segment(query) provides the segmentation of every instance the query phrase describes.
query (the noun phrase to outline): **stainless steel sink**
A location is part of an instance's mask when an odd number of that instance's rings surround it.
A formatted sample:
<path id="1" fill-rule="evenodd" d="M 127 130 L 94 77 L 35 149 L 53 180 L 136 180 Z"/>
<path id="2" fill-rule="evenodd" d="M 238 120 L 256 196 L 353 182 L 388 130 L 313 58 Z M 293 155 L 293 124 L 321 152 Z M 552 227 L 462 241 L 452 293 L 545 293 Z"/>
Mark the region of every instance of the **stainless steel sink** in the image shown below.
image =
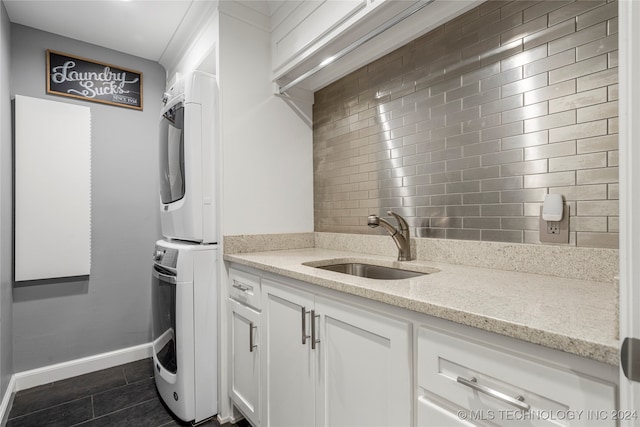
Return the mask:
<path id="1" fill-rule="evenodd" d="M 386 280 L 396 280 L 422 276 L 430 273 L 418 272 L 395 268 L 362 263 L 341 263 L 337 264 L 317 266 L 315 267 L 318 268 L 356 276 L 373 279 Z"/>

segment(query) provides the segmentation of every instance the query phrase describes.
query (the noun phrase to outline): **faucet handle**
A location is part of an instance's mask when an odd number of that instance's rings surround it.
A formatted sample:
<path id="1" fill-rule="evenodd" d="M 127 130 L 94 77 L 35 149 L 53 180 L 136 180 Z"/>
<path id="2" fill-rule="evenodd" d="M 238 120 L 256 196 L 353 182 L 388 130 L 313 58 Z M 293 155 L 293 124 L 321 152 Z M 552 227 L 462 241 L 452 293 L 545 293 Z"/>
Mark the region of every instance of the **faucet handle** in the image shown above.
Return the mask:
<path id="1" fill-rule="evenodd" d="M 402 231 L 408 230 L 409 228 L 408 224 L 404 218 L 398 214 L 392 211 L 388 211 L 387 214 L 394 217 L 397 221 L 399 226 Z"/>

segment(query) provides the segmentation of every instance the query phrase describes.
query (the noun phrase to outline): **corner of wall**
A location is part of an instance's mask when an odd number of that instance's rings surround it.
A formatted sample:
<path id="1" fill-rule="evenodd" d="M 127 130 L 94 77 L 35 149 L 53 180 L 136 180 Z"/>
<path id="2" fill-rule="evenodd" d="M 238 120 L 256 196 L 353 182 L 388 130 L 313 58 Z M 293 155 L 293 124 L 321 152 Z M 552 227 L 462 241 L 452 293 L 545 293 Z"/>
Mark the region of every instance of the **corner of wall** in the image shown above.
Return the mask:
<path id="1" fill-rule="evenodd" d="M 205 71 L 217 75 L 215 61 L 210 61 L 206 58 L 215 58 L 215 48 L 218 37 L 218 10 L 213 2 L 194 2 L 187 15 L 176 32 L 175 36 L 158 62 L 167 70 L 167 83 L 177 73 L 184 73 L 197 69 L 207 62 Z"/>
<path id="2" fill-rule="evenodd" d="M 1 202 L 0 217 L 0 399 L 3 403 L 12 391 L 11 382 L 13 375 L 12 319 L 12 230 L 12 120 L 10 96 L 11 90 L 10 63 L 11 37 L 11 25 L 4 4 L 0 2 L 0 130 L 0 198 Z"/>

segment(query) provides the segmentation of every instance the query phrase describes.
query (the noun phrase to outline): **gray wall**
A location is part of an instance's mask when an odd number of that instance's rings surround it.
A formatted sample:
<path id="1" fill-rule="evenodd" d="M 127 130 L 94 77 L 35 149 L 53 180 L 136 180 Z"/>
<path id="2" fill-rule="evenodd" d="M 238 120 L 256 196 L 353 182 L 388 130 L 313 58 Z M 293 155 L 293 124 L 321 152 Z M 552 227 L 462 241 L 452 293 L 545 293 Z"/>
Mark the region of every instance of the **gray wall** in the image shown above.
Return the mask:
<path id="1" fill-rule="evenodd" d="M 12 135 L 11 130 L 12 124 L 10 90 L 11 79 L 10 74 L 10 23 L 3 3 L 0 2 L 0 391 L 0 398 L 4 394 L 13 371 L 12 322 L 12 185 Z"/>
<path id="2" fill-rule="evenodd" d="M 540 203 L 547 193 L 562 193 L 571 209 L 570 235 L 571 245 L 618 248 L 617 33 L 617 2 L 587 0 L 575 2 L 489 1 L 316 93 L 314 108 L 314 182 L 316 231 L 374 233 L 366 227 L 366 215 L 394 210 L 406 216 L 417 236 L 424 237 L 539 243 L 538 219 Z"/>
<path id="3" fill-rule="evenodd" d="M 92 263 L 90 280 L 84 282 L 56 283 L 14 289 L 13 322 L 14 367 L 17 372 L 149 342 L 150 338 L 150 258 L 155 242 L 160 235 L 157 182 L 157 137 L 160 102 L 165 82 L 165 71 L 158 63 L 22 26 L 12 25 L 11 41 L 12 93 L 22 95 L 80 104 L 91 108 L 92 124 Z M 135 110 L 46 95 L 45 49 L 51 49 L 143 72 L 144 112 Z M 54 250 L 56 242 L 43 242 Z M 62 200 L 59 208 L 65 209 Z"/>

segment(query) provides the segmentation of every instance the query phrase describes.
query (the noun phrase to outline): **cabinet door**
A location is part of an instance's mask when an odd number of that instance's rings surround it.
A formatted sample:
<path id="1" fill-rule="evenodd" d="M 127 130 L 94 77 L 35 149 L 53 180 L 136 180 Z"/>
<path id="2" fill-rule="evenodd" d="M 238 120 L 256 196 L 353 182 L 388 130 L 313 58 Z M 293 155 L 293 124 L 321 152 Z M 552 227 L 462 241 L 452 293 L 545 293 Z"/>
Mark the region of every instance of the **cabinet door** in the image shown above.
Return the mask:
<path id="1" fill-rule="evenodd" d="M 259 321 L 259 313 L 233 300 L 229 300 L 231 361 L 230 395 L 234 403 L 243 414 L 247 418 L 255 425 L 259 425 L 260 353 L 261 349 L 258 344 L 260 336 Z"/>
<path id="2" fill-rule="evenodd" d="M 320 373 L 317 383 L 317 426 L 411 426 L 411 365 L 410 324 L 316 296 L 316 312 L 320 314 L 318 342 Z"/>
<path id="3" fill-rule="evenodd" d="M 314 397 L 315 357 L 312 351 L 309 338 L 302 338 L 310 334 L 309 324 L 310 314 L 313 304 L 313 297 L 308 294 L 281 287 L 274 282 L 264 280 L 262 292 L 263 302 L 263 340 L 265 383 L 263 399 L 264 407 L 263 423 L 267 426 L 276 427 L 305 427 L 314 425 L 315 404 Z"/>

